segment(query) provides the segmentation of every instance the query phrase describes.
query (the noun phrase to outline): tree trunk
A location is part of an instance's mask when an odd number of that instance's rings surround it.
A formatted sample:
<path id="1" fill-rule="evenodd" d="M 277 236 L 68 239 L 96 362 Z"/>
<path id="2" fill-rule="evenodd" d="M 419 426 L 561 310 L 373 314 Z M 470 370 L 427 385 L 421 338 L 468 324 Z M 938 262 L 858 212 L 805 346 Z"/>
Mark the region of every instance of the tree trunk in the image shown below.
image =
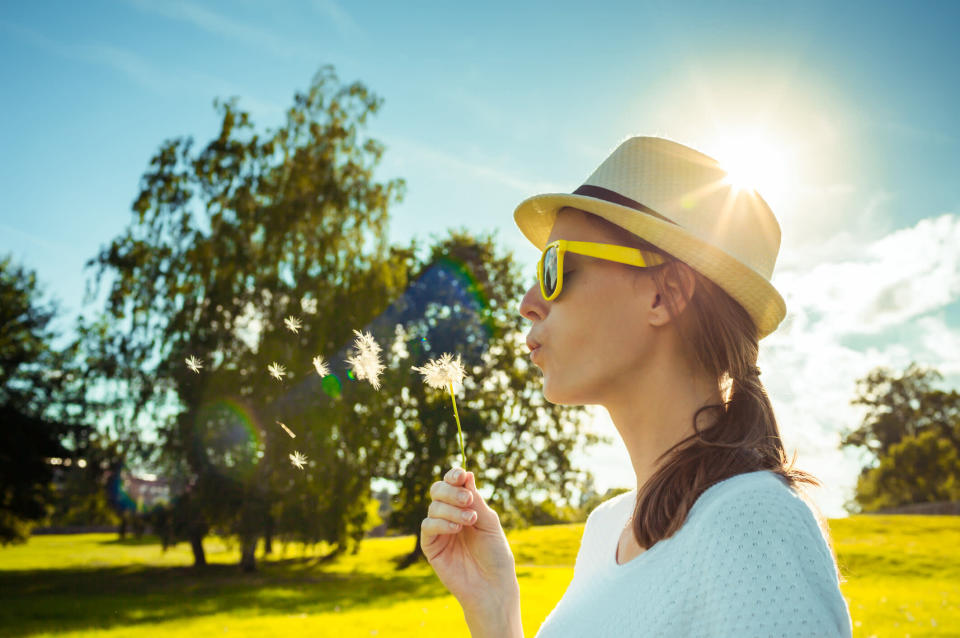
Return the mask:
<path id="1" fill-rule="evenodd" d="M 266 527 L 264 537 L 264 555 L 272 555 L 273 516 L 268 516 L 266 522 Z"/>
<path id="2" fill-rule="evenodd" d="M 253 537 L 252 539 L 242 539 L 241 544 L 241 557 L 240 566 L 242 571 L 248 573 L 256 570 L 255 553 L 257 542 L 257 537 Z"/>
<path id="3" fill-rule="evenodd" d="M 194 567 L 201 567 L 206 566 L 205 552 L 202 544 L 203 534 L 194 533 L 190 535 L 190 543 L 194 558 Z"/>
<path id="4" fill-rule="evenodd" d="M 419 532 L 416 536 L 416 544 L 414 550 L 403 558 L 398 564 L 397 570 L 404 570 L 420 560 L 424 556 L 421 544 L 421 538 Z"/>

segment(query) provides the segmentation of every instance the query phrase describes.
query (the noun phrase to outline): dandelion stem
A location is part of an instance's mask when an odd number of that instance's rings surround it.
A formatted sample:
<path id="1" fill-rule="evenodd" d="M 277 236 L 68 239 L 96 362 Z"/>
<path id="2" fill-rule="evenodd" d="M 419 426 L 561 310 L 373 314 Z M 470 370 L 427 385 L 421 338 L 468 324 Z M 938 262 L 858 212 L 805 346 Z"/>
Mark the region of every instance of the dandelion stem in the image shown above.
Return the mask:
<path id="1" fill-rule="evenodd" d="M 459 443 L 461 451 L 463 469 L 466 470 L 466 462 L 463 441 L 463 437 L 458 414 L 456 405 L 455 396 L 453 390 L 453 384 L 451 383 L 448 385 L 453 405 L 454 414 L 458 429 Z"/>

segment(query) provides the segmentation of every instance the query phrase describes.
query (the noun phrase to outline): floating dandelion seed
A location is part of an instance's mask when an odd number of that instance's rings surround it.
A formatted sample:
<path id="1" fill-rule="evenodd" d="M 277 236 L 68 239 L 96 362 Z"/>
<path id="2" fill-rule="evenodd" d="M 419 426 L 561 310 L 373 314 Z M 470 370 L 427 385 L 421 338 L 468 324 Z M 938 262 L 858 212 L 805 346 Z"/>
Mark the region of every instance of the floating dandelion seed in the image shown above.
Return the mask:
<path id="1" fill-rule="evenodd" d="M 288 455 L 291 462 L 297 468 L 302 470 L 306 461 L 307 461 L 307 457 L 298 451 L 294 451 L 293 454 Z"/>
<path id="2" fill-rule="evenodd" d="M 301 301 L 301 306 L 304 313 L 311 314 L 316 314 L 317 310 L 317 300 L 313 299 L 303 298 Z"/>
<path id="3" fill-rule="evenodd" d="M 283 423 L 279 421 L 276 421 L 277 424 L 280 425 L 283 430 L 292 438 L 296 438 L 296 435 Z"/>
<path id="4" fill-rule="evenodd" d="M 318 374 L 321 378 L 329 375 L 330 371 L 329 367 L 322 356 L 318 355 L 313 358 L 312 362 Z"/>
<path id="5" fill-rule="evenodd" d="M 287 329 L 294 333 L 294 334 L 298 334 L 299 330 L 302 326 L 301 320 L 291 315 L 284 319 L 284 323 Z"/>
<path id="6" fill-rule="evenodd" d="M 271 376 L 278 380 L 282 380 L 282 377 L 286 375 L 286 371 L 284 366 L 277 363 L 278 362 L 273 362 L 268 366 L 268 370 Z"/>
<path id="7" fill-rule="evenodd" d="M 379 390 L 380 385 L 379 376 L 385 367 L 380 361 L 379 354 L 381 349 L 370 333 L 363 333 L 353 330 L 357 336 L 354 344 L 355 354 L 347 357 L 347 361 L 358 380 L 369 380 L 374 389 Z"/>
<path id="8" fill-rule="evenodd" d="M 191 355 L 191 356 L 185 359 L 186 365 L 193 371 L 198 374 L 200 369 L 202 368 L 202 360 L 195 357 Z"/>
<path id="9" fill-rule="evenodd" d="M 411 368 L 422 374 L 425 383 L 431 387 L 439 389 L 448 388 L 453 405 L 454 414 L 458 429 L 459 442 L 464 468 L 466 464 L 463 441 L 463 437 L 453 390 L 454 384 L 462 383 L 465 373 L 459 353 L 455 360 L 450 353 L 444 353 L 437 359 L 431 360 L 424 366 Z"/>

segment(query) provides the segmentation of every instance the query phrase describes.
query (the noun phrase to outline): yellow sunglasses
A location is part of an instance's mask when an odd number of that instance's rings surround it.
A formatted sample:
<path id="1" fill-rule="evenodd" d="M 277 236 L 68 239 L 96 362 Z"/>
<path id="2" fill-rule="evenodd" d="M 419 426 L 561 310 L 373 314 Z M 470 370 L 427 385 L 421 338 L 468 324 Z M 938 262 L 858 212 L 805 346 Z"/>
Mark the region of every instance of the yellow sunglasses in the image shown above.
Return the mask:
<path id="1" fill-rule="evenodd" d="M 666 260 L 660 255 L 630 247 L 600 243 L 562 240 L 557 240 L 546 245 L 537 266 L 537 275 L 543 298 L 548 301 L 555 299 L 561 293 L 563 282 L 563 261 L 565 253 L 568 252 L 638 267 L 651 267 L 664 264 Z"/>

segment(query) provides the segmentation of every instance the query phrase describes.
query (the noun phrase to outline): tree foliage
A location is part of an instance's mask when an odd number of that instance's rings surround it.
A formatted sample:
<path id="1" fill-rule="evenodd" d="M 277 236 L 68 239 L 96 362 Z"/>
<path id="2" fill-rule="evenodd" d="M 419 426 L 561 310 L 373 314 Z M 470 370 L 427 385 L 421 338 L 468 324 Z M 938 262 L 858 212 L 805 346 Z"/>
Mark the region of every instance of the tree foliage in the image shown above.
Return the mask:
<path id="1" fill-rule="evenodd" d="M 51 326 L 57 311 L 54 303 L 44 301 L 35 273 L 15 264 L 9 256 L 0 260 L 0 543 L 21 542 L 26 539 L 31 524 L 44 518 L 55 496 L 53 489 L 54 467 L 48 459 L 65 457 L 71 453 L 64 445 L 68 438 L 82 438 L 81 429 L 70 425 L 71 414 L 69 396 L 71 371 L 65 366 L 68 355 L 54 347 L 55 332 Z"/>
<path id="2" fill-rule="evenodd" d="M 365 473 L 353 474 L 348 466 L 322 464 L 330 427 L 348 403 L 323 395 L 310 361 L 315 354 L 332 353 L 352 337 L 352 329 L 367 324 L 405 284 L 407 252 L 388 249 L 385 243 L 388 206 L 401 195 L 402 181 L 377 182 L 372 176 L 384 147 L 360 135 L 367 118 L 379 108 L 380 100 L 359 83 L 341 85 L 330 68 L 319 71 L 307 93 L 297 94 L 283 126 L 264 135 L 257 133 L 249 117 L 233 100 L 215 103 L 221 118 L 220 133 L 197 153 L 190 138 L 171 139 L 160 146 L 142 179 L 131 225 L 93 260 L 97 284 L 109 283 L 104 329 L 96 347 L 113 366 L 114 378 L 122 380 L 132 405 L 131 427 L 143 412 L 160 425 L 161 461 L 189 504 L 181 513 L 196 519 L 177 527 L 201 532 L 212 527 L 240 535 L 246 567 L 252 567 L 252 549 L 272 511 L 276 489 L 310 490 L 287 462 L 291 441 L 275 422 L 296 411 L 301 438 L 296 441 L 326 474 L 329 467 L 338 476 L 315 476 L 325 486 L 311 493 L 330 495 L 322 504 L 314 500 L 316 522 L 309 539 L 343 543 L 345 526 L 320 524 L 363 506 L 357 503 Z M 310 328 L 295 335 L 282 322 L 288 316 L 304 317 L 303 302 L 316 304 L 317 314 L 305 316 Z M 276 360 L 290 371 L 281 383 L 267 375 L 267 366 Z M 183 363 L 189 355 L 205 361 L 201 374 L 194 373 Z"/>
<path id="3" fill-rule="evenodd" d="M 858 381 L 857 394 L 852 403 L 866 408 L 865 415 L 859 427 L 843 433 L 841 445 L 868 450 L 873 458 L 862 470 L 858 481 L 855 502 L 865 511 L 916 503 L 960 499 L 960 462 L 957 457 L 960 446 L 960 392 L 940 390 L 933 385 L 943 377 L 938 371 L 912 363 L 906 370 L 898 374 L 886 368 L 877 368 Z"/>
<path id="4" fill-rule="evenodd" d="M 960 455 L 956 446 L 932 429 L 927 429 L 917 435 L 908 435 L 892 446 L 887 454 L 883 455 L 876 467 L 870 468 L 859 477 L 857 485 L 857 500 L 865 512 L 909 504 L 960 500 Z"/>

